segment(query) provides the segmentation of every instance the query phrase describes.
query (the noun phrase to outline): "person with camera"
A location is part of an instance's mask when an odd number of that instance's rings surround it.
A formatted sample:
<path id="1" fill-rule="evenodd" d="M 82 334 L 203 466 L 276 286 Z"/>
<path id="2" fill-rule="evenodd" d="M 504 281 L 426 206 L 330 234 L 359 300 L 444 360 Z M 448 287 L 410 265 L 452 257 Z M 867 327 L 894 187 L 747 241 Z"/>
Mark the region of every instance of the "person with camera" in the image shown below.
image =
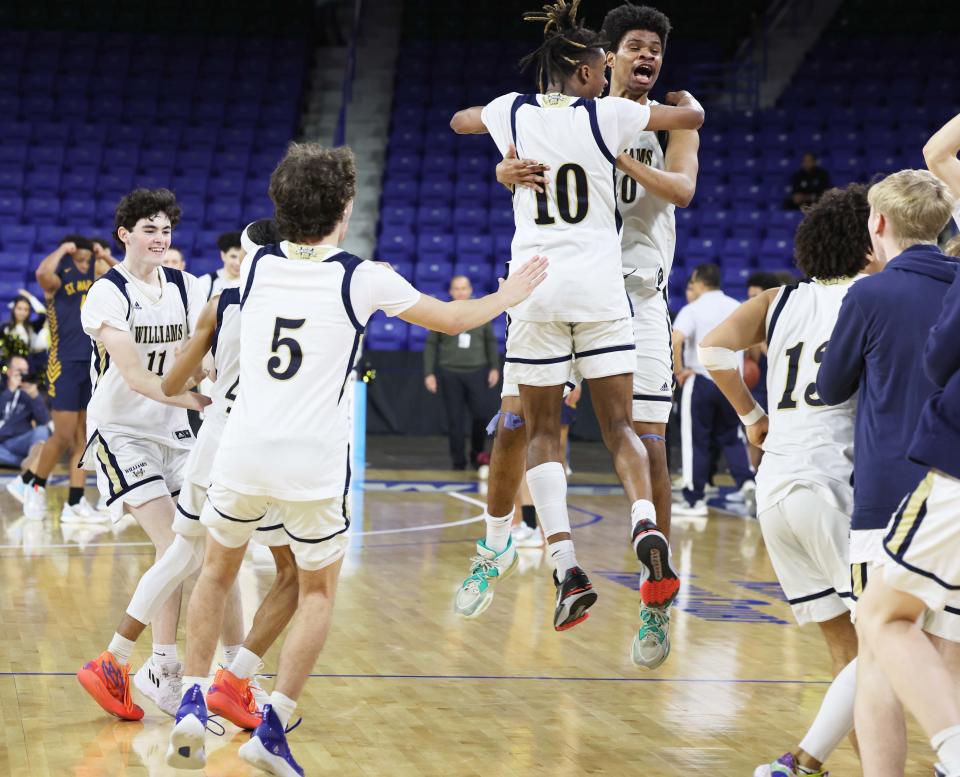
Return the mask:
<path id="1" fill-rule="evenodd" d="M 28 455 L 33 445 L 45 441 L 49 436 L 49 413 L 35 382 L 30 378 L 28 361 L 22 356 L 12 356 L 6 368 L 6 386 L 0 395 L 0 466 L 19 468 Z"/>

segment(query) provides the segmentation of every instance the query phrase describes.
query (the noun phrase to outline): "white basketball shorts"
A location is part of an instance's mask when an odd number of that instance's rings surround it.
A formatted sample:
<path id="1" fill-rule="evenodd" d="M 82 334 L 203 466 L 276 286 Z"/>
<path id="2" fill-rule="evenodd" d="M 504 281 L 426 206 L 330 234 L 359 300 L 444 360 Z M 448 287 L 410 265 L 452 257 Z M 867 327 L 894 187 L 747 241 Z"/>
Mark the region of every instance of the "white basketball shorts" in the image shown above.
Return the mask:
<path id="1" fill-rule="evenodd" d="M 668 423 L 671 413 L 673 393 L 673 372 L 672 327 L 667 303 L 662 293 L 651 294 L 628 293 L 633 313 L 634 342 L 636 346 L 633 391 L 633 418 L 634 422 L 659 423 Z"/>

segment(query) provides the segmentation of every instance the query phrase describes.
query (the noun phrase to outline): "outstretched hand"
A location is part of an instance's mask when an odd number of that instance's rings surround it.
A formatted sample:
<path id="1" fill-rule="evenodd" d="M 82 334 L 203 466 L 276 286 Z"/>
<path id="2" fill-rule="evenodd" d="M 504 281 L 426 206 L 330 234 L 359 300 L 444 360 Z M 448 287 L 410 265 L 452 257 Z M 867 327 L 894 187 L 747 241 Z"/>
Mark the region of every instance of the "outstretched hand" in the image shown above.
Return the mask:
<path id="1" fill-rule="evenodd" d="M 498 293 L 506 298 L 507 308 L 518 304 L 528 298 L 534 290 L 538 286 L 547 278 L 546 271 L 549 263 L 547 257 L 541 256 L 534 256 L 506 279 L 498 279 L 499 286 Z"/>

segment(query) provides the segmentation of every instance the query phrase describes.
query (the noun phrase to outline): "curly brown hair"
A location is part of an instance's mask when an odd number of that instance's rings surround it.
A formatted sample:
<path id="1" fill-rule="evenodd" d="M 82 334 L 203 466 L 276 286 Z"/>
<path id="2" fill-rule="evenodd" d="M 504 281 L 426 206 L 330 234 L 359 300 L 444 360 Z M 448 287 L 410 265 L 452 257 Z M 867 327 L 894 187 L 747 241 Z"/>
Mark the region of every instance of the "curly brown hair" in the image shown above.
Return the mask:
<path id="1" fill-rule="evenodd" d="M 269 187 L 269 195 L 275 206 L 275 218 L 279 232 L 284 239 L 296 242 L 319 239 L 332 233 L 337 224 L 342 220 L 348 205 L 356 193 L 356 170 L 354 154 L 349 148 L 327 148 L 315 143 L 291 143 L 286 154 L 272 174 Z"/>
<path id="2" fill-rule="evenodd" d="M 165 188 L 155 189 L 137 188 L 123 197 L 116 208 L 115 219 L 114 237 L 119 240 L 118 230 L 121 226 L 131 232 L 140 219 L 153 217 L 163 212 L 169 219 L 172 227 L 176 226 L 180 220 L 182 211 L 173 192 Z"/>
<path id="3" fill-rule="evenodd" d="M 819 200 L 807 209 L 797 229 L 794 240 L 796 264 L 808 277 L 822 279 L 834 279 L 854 276 L 867 266 L 871 244 L 867 224 L 870 212 L 870 206 L 867 200 L 868 187 L 860 184 L 851 184 L 842 188 L 833 188 L 824 193 Z"/>

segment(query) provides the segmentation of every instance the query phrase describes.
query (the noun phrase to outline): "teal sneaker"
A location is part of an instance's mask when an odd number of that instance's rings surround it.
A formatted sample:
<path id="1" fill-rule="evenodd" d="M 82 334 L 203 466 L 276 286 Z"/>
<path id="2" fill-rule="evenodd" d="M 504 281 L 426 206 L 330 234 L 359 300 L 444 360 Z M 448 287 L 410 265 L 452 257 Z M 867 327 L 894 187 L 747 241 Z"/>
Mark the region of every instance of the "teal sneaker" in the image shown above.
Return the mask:
<path id="1" fill-rule="evenodd" d="M 641 603 L 640 612 L 641 625 L 633 641 L 631 654 L 634 665 L 649 669 L 656 669 L 666 660 L 670 651 L 669 628 L 669 607 L 654 607 Z"/>
<path id="2" fill-rule="evenodd" d="M 477 554 L 471 561 L 470 575 L 464 580 L 457 592 L 454 604 L 455 613 L 466 618 L 474 618 L 479 616 L 490 606 L 494 593 L 493 586 L 514 571 L 518 562 L 518 555 L 511 537 L 506 548 L 498 554 L 488 548 L 483 540 L 476 542 Z"/>

